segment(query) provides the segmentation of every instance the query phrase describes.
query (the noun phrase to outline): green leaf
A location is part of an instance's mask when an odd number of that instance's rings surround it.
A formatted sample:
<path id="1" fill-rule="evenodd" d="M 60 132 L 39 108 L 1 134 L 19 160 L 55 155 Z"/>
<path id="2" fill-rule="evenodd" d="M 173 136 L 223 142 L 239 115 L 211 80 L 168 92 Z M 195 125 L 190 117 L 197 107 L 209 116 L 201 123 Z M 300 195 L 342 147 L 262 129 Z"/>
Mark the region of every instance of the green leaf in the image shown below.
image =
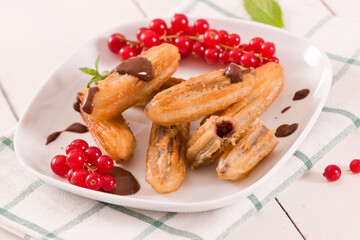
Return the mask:
<path id="1" fill-rule="evenodd" d="M 244 5 L 246 10 L 253 20 L 256 21 L 282 28 L 284 25 L 282 19 L 282 13 L 281 9 L 279 5 L 276 1 L 272 0 L 244 0 Z"/>
<path id="2" fill-rule="evenodd" d="M 98 70 L 98 65 L 100 57 L 100 55 L 99 55 L 96 60 L 95 63 L 95 68 L 97 72 Z"/>
<path id="3" fill-rule="evenodd" d="M 110 73 L 110 71 L 106 70 L 104 70 L 101 75 L 106 75 L 107 77 Z"/>
<path id="4" fill-rule="evenodd" d="M 93 76 L 98 75 L 98 71 L 94 69 L 83 67 L 84 68 L 79 68 L 79 70 L 86 74 L 92 75 Z"/>

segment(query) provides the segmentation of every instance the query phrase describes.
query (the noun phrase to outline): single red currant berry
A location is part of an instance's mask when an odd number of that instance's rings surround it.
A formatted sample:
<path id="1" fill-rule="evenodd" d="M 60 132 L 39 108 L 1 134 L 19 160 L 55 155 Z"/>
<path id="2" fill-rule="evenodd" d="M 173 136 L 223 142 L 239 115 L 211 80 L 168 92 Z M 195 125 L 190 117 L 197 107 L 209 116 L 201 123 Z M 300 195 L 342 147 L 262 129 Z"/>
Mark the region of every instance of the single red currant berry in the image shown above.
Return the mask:
<path id="1" fill-rule="evenodd" d="M 140 43 L 136 44 L 130 44 L 130 47 L 135 50 L 136 56 L 139 55 L 142 51 L 142 47 L 141 49 Z"/>
<path id="2" fill-rule="evenodd" d="M 355 159 L 353 160 L 352 160 L 349 166 L 350 167 L 350 171 L 355 174 L 360 173 L 360 161 L 359 159 Z"/>
<path id="3" fill-rule="evenodd" d="M 261 49 L 261 47 L 264 42 L 264 40 L 263 39 L 259 37 L 256 37 L 250 40 L 248 46 L 249 44 L 249 49 L 255 52 L 255 53 L 259 53 Z"/>
<path id="4" fill-rule="evenodd" d="M 107 173 L 105 174 L 103 174 L 103 179 L 102 188 L 106 191 L 112 191 L 116 186 L 116 179 L 111 175 Z"/>
<path id="5" fill-rule="evenodd" d="M 76 169 L 78 170 L 74 170 L 71 177 L 71 183 L 77 186 L 81 187 L 85 187 L 86 185 L 85 180 L 89 173 L 84 169 Z"/>
<path id="6" fill-rule="evenodd" d="M 69 169 L 69 167 L 66 160 L 66 156 L 64 155 L 56 155 L 51 161 L 51 168 L 54 173 L 60 176 L 65 176 Z"/>
<path id="7" fill-rule="evenodd" d="M 151 21 L 149 25 L 149 29 L 154 31 L 160 36 L 162 36 L 167 29 L 167 27 L 166 22 L 162 19 L 155 19 Z"/>
<path id="8" fill-rule="evenodd" d="M 175 14 L 171 19 L 171 27 L 174 33 L 181 32 L 179 31 L 185 32 L 187 30 L 188 26 L 188 18 L 183 14 Z"/>
<path id="9" fill-rule="evenodd" d="M 140 38 L 140 36 L 142 33 L 143 32 L 146 30 L 150 30 L 149 29 L 145 27 L 142 27 L 138 29 L 136 34 L 138 41 Z"/>
<path id="10" fill-rule="evenodd" d="M 228 37 L 229 36 L 228 32 L 224 30 L 222 30 L 218 31 L 218 32 L 220 36 L 220 39 L 221 43 L 227 45 Z"/>
<path id="11" fill-rule="evenodd" d="M 191 36 L 195 36 L 197 34 L 196 30 L 194 26 L 189 26 L 187 32 L 186 30 L 186 34 L 184 35 Z"/>
<path id="12" fill-rule="evenodd" d="M 96 172 L 92 172 L 86 177 L 85 181 L 87 188 L 94 190 L 97 190 L 101 188 L 103 183 L 103 176 L 100 174 Z"/>
<path id="13" fill-rule="evenodd" d="M 118 54 L 121 48 L 126 45 L 126 41 L 123 40 L 118 37 L 125 38 L 122 34 L 116 33 L 114 34 L 112 34 L 108 39 L 108 47 L 113 53 Z"/>
<path id="14" fill-rule="evenodd" d="M 274 55 L 276 50 L 275 47 L 274 43 L 268 42 L 264 42 L 261 46 L 260 52 L 262 56 L 262 57 L 266 57 L 269 58 L 273 56 Z"/>
<path id="15" fill-rule="evenodd" d="M 69 167 L 75 169 L 75 170 L 78 169 L 82 168 L 86 158 L 84 153 L 83 151 L 78 149 L 75 149 L 68 153 L 66 159 L 66 160 Z"/>
<path id="16" fill-rule="evenodd" d="M 79 139 L 75 139 L 77 140 L 73 140 L 70 144 L 71 145 L 76 145 L 80 146 L 81 150 L 85 151 L 89 146 L 87 142 L 85 140 Z"/>
<path id="17" fill-rule="evenodd" d="M 206 47 L 206 45 L 204 43 L 197 41 L 193 44 L 193 48 L 192 46 L 193 50 L 194 54 L 195 54 L 200 57 L 203 58 L 204 56 L 205 51 Z"/>
<path id="18" fill-rule="evenodd" d="M 250 47 L 246 44 L 242 44 L 238 46 L 239 49 L 243 51 L 250 51 L 249 48 Z"/>
<path id="19" fill-rule="evenodd" d="M 66 154 L 67 154 L 73 150 L 76 149 L 82 150 L 82 147 L 79 145 L 70 144 L 70 146 L 69 144 L 66 148 Z"/>
<path id="20" fill-rule="evenodd" d="M 279 63 L 279 59 L 276 57 L 274 56 L 270 58 L 269 59 L 268 61 L 270 62 Z"/>
<path id="21" fill-rule="evenodd" d="M 92 164 L 96 164 L 98 157 L 100 157 L 102 154 L 101 150 L 99 148 L 93 146 L 89 147 L 85 152 L 85 154 L 87 161 L 87 163 Z"/>
<path id="22" fill-rule="evenodd" d="M 206 45 L 210 47 L 214 47 L 218 44 L 220 43 L 221 39 L 220 40 L 220 35 L 217 30 L 213 29 L 211 29 L 206 31 L 203 38 Z"/>
<path id="23" fill-rule="evenodd" d="M 339 167 L 335 165 L 328 165 L 325 169 L 323 175 L 328 181 L 335 181 L 339 179 L 341 175 L 341 171 Z"/>
<path id="24" fill-rule="evenodd" d="M 174 45 L 178 47 L 181 58 L 185 58 L 186 57 L 191 53 L 192 49 L 192 43 L 191 39 L 187 36 L 178 36 L 174 41 Z"/>
<path id="25" fill-rule="evenodd" d="M 213 64 L 218 62 L 219 60 L 219 49 L 218 49 L 214 47 L 210 47 L 206 49 L 204 54 L 204 58 L 207 63 Z"/>
<path id="26" fill-rule="evenodd" d="M 228 37 L 227 41 L 227 45 L 231 47 L 235 47 L 239 45 L 241 40 L 239 35 L 237 34 L 230 34 Z"/>
<path id="27" fill-rule="evenodd" d="M 194 24 L 195 31 L 196 33 L 201 35 L 205 33 L 209 28 L 209 24 L 207 20 L 203 19 L 199 19 L 195 21 Z"/>
<path id="28" fill-rule="evenodd" d="M 70 169 L 67 174 L 67 178 L 70 183 L 71 183 L 71 181 L 72 175 L 75 170 L 74 169 Z"/>
<path id="29" fill-rule="evenodd" d="M 99 172 L 102 173 L 107 173 L 113 168 L 114 164 L 113 160 L 108 156 L 107 155 L 103 155 L 99 157 L 98 158 L 96 164 L 97 167 Z"/>
<path id="30" fill-rule="evenodd" d="M 239 48 L 235 48 L 231 50 L 230 51 L 229 56 L 231 61 L 237 64 L 240 64 L 241 60 L 241 57 L 243 53 L 242 50 L 239 49 Z"/>
<path id="31" fill-rule="evenodd" d="M 225 50 L 219 53 L 219 62 L 224 63 L 222 64 L 227 64 L 231 63 L 230 56 L 230 52 L 229 50 Z"/>
<path id="32" fill-rule="evenodd" d="M 145 47 L 150 48 L 154 46 L 156 46 L 160 44 L 159 35 L 155 32 L 151 30 L 146 30 L 142 32 L 139 38 L 140 43 L 145 46 Z"/>
<path id="33" fill-rule="evenodd" d="M 243 65 L 248 68 L 253 67 L 255 68 L 259 66 L 260 60 L 252 53 L 246 53 L 241 56 L 241 62 L 240 60 L 241 65 Z"/>
<path id="34" fill-rule="evenodd" d="M 135 50 L 136 49 L 134 49 L 129 46 L 124 46 L 126 47 L 121 48 L 119 54 L 122 59 L 125 60 L 130 59 L 128 58 L 133 57 L 137 56 L 137 54 Z"/>

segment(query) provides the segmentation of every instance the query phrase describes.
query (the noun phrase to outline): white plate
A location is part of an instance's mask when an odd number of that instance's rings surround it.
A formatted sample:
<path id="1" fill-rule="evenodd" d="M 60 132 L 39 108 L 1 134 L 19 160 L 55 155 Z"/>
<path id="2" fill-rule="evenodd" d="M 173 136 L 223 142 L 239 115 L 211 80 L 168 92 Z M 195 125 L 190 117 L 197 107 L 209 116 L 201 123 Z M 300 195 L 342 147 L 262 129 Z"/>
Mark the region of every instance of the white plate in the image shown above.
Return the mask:
<path id="1" fill-rule="evenodd" d="M 110 203 L 131 207 L 154 210 L 180 212 L 192 212 L 208 210 L 222 207 L 231 204 L 254 188 L 266 184 L 267 179 L 276 173 L 276 169 L 287 161 L 309 132 L 318 117 L 327 97 L 331 84 L 332 72 L 327 56 L 320 50 L 307 40 L 293 35 L 277 28 L 261 24 L 246 21 L 223 19 L 209 19 L 212 28 L 221 29 L 240 34 L 243 43 L 254 37 L 261 36 L 266 40 L 276 43 L 277 50 L 276 55 L 284 69 L 285 81 L 285 86 L 283 91 L 275 102 L 261 117 L 268 128 L 275 128 L 284 123 L 299 123 L 299 129 L 289 137 L 279 139 L 280 143 L 276 149 L 254 169 L 248 177 L 242 181 L 234 182 L 219 180 L 215 170 L 216 164 L 194 171 L 188 170 L 183 185 L 178 191 L 168 194 L 160 194 L 154 191 L 144 180 L 146 152 L 151 123 L 145 116 L 141 109 L 132 108 L 123 113 L 129 123 L 138 143 L 133 158 L 122 166 L 133 173 L 141 185 L 140 191 L 134 195 L 126 196 L 119 196 L 77 187 L 52 173 L 50 166 L 50 160 L 54 155 L 63 153 L 63 148 L 73 140 L 77 138 L 82 138 L 94 145 L 89 133 L 84 134 L 64 133 L 54 142 L 45 147 L 46 138 L 50 133 L 64 129 L 74 122 L 82 122 L 80 115 L 72 109 L 72 104 L 77 91 L 86 87 L 89 77 L 78 70 L 79 67 L 93 67 L 96 57 L 101 54 L 99 70 L 111 69 L 119 63 L 119 58 L 108 51 L 106 40 L 109 35 L 115 32 L 121 33 L 131 39 L 135 39 L 136 30 L 140 27 L 148 25 L 149 20 L 139 21 L 114 28 L 100 34 L 84 44 L 62 63 L 57 68 L 47 79 L 29 105 L 24 115 L 20 121 L 15 136 L 15 147 L 18 158 L 25 167 L 44 181 L 67 191 L 87 197 Z M 174 75 L 185 79 L 223 67 L 222 65 L 207 65 L 201 59 L 189 58 L 182 61 L 178 70 Z M 303 100 L 294 102 L 292 98 L 295 92 L 305 88 L 311 89 L 309 96 Z M 286 106 L 293 106 L 285 114 L 280 113 Z M 199 126 L 195 121 L 192 125 L 192 131 Z M 190 19 L 192 23 L 196 19 Z"/>

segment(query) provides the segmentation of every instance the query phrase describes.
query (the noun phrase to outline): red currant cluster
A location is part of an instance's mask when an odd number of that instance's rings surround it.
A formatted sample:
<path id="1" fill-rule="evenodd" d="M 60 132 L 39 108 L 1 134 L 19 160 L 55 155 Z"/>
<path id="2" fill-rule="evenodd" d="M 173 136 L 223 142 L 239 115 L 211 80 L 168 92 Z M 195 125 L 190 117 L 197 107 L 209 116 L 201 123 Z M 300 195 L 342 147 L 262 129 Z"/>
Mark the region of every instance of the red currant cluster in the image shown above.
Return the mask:
<path id="1" fill-rule="evenodd" d="M 70 183 L 80 187 L 86 187 L 93 190 L 97 190 L 101 188 L 106 191 L 112 191 L 116 184 L 116 181 L 114 177 L 108 173 L 113 168 L 114 164 L 113 160 L 108 155 L 103 155 L 100 149 L 93 146 L 89 147 L 88 143 L 81 139 L 76 139 L 69 144 L 66 148 L 66 155 L 56 155 L 51 162 L 51 168 L 54 173 L 60 176 L 64 176 L 67 175 L 67 178 Z"/>
<path id="2" fill-rule="evenodd" d="M 341 176 L 341 169 L 336 165 L 328 165 L 325 169 L 323 175 L 328 181 L 337 181 Z M 351 161 L 349 165 L 350 170 L 347 170 L 355 174 L 356 174 L 360 173 L 360 161 L 359 159 L 355 159 Z"/>
<path id="3" fill-rule="evenodd" d="M 224 30 L 220 30 L 210 29 L 208 21 L 204 19 L 197 19 L 192 26 L 188 24 L 188 18 L 183 14 L 175 14 L 171 19 L 171 27 L 169 28 L 164 20 L 160 19 L 155 19 L 151 21 L 148 28 L 142 26 L 137 32 L 137 41 L 126 39 L 124 35 L 117 33 L 112 34 L 108 39 L 108 47 L 113 53 L 117 54 L 125 60 L 138 55 L 143 51 L 162 43 L 171 43 L 178 47 L 181 57 L 185 58 L 192 53 L 197 56 L 203 58 L 208 63 L 215 63 L 220 62 L 224 64 L 228 64 L 232 62 L 248 67 L 257 67 L 269 62 L 279 62 L 278 58 L 274 56 L 276 49 L 274 43 L 266 42 L 261 37 L 256 37 L 250 40 L 248 44 L 240 44 L 241 40 L 240 36 L 235 33 L 230 34 Z"/>

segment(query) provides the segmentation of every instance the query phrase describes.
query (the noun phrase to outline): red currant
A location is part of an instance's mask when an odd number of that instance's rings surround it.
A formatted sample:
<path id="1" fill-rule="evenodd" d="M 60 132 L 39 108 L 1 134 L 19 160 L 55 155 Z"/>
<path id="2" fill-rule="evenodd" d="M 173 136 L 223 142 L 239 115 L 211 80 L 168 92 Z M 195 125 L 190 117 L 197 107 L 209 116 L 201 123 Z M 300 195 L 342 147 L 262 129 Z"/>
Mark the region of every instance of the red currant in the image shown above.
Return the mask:
<path id="1" fill-rule="evenodd" d="M 167 26 L 165 21 L 161 19 L 155 19 L 151 21 L 149 25 L 149 29 L 154 31 L 155 32 L 160 36 L 162 36 L 165 32 L 167 30 Z"/>
<path id="2" fill-rule="evenodd" d="M 105 174 L 103 174 L 103 180 L 102 187 L 105 191 L 109 191 L 113 190 L 116 185 L 116 179 L 111 175 L 107 173 Z"/>
<path id="3" fill-rule="evenodd" d="M 67 154 L 73 150 L 76 149 L 82 150 L 82 147 L 79 145 L 70 144 L 70 146 L 69 144 L 66 148 L 66 154 Z"/>
<path id="4" fill-rule="evenodd" d="M 171 19 L 171 27 L 174 33 L 181 32 L 181 31 L 184 32 L 187 30 L 188 26 L 188 20 L 186 16 L 187 15 L 181 14 L 175 14 Z"/>
<path id="5" fill-rule="evenodd" d="M 145 47 L 150 48 L 154 46 L 156 46 L 160 44 L 159 35 L 155 32 L 151 30 L 146 30 L 141 33 L 139 38 L 139 42 L 145 46 Z"/>
<path id="6" fill-rule="evenodd" d="M 219 53 L 219 62 L 224 63 L 222 64 L 227 64 L 231 63 L 230 58 L 230 52 L 229 50 L 225 50 Z"/>
<path id="7" fill-rule="evenodd" d="M 220 37 L 222 45 L 223 44 L 227 45 L 228 40 L 228 36 L 229 36 L 228 32 L 224 30 L 220 30 L 219 32 L 218 30 Z"/>
<path id="8" fill-rule="evenodd" d="M 107 155 L 103 155 L 99 157 L 98 158 L 96 164 L 97 167 L 99 172 L 102 173 L 107 173 L 113 168 L 114 164 L 113 160 L 108 156 Z"/>
<path id="9" fill-rule="evenodd" d="M 240 64 L 241 60 L 241 57 L 243 53 L 242 52 L 239 48 L 235 48 L 231 50 L 230 51 L 229 56 L 232 61 L 237 64 Z"/>
<path id="10" fill-rule="evenodd" d="M 273 43 L 269 42 L 264 42 L 261 46 L 260 52 L 263 57 L 267 57 L 268 58 L 272 57 L 275 53 L 276 49 L 275 50 L 275 45 Z"/>
<path id="11" fill-rule="evenodd" d="M 268 61 L 270 62 L 279 63 L 279 59 L 276 57 L 274 56 L 270 58 L 269 59 Z"/>
<path id="12" fill-rule="evenodd" d="M 92 172 L 86 177 L 85 181 L 87 188 L 94 190 L 97 190 L 101 188 L 103 183 L 103 176 L 100 174 L 96 172 Z"/>
<path id="13" fill-rule="evenodd" d="M 246 53 L 241 56 L 241 62 L 240 60 L 241 65 L 243 65 L 248 68 L 253 67 L 255 68 L 259 66 L 260 60 L 252 53 Z"/>
<path id="14" fill-rule="evenodd" d="M 118 37 L 125 38 L 122 34 L 117 33 L 113 33 L 108 39 L 108 46 L 110 50 L 111 51 L 116 54 L 118 54 L 121 48 L 126 45 L 126 41 L 123 40 Z"/>
<path id="15" fill-rule="evenodd" d="M 101 150 L 99 148 L 92 146 L 90 147 L 85 151 L 85 155 L 88 163 L 91 164 L 96 164 L 98 157 L 100 157 L 102 154 Z"/>
<path id="16" fill-rule="evenodd" d="M 238 48 L 244 51 L 250 51 L 249 48 L 250 47 L 246 44 L 242 44 L 238 46 Z"/>
<path id="17" fill-rule="evenodd" d="M 204 58 L 207 63 L 209 63 L 213 64 L 218 62 L 219 60 L 219 49 L 218 49 L 214 47 L 210 47 L 206 49 L 204 53 Z"/>
<path id="18" fill-rule="evenodd" d="M 195 21 L 194 24 L 195 31 L 196 33 L 201 35 L 205 33 L 209 28 L 209 24 L 207 20 L 203 19 L 199 19 Z"/>
<path id="19" fill-rule="evenodd" d="M 142 27 L 138 29 L 136 34 L 138 41 L 140 38 L 140 36 L 142 33 L 143 32 L 146 30 L 150 30 L 149 29 L 145 27 Z"/>
<path id="20" fill-rule="evenodd" d="M 264 42 L 264 40 L 263 39 L 259 37 L 256 37 L 250 40 L 248 46 L 249 44 L 249 49 L 255 52 L 255 53 L 259 53 L 261 49 L 261 47 Z"/>
<path id="21" fill-rule="evenodd" d="M 193 52 L 198 56 L 202 58 L 204 57 L 204 53 L 206 48 L 206 45 L 204 43 L 197 41 L 193 44 L 192 49 L 193 47 Z"/>
<path id="22" fill-rule="evenodd" d="M 70 169 L 67 174 L 67 178 L 70 183 L 71 183 L 71 181 L 72 175 L 75 170 L 74 169 Z"/>
<path id="23" fill-rule="evenodd" d="M 196 30 L 194 26 L 189 26 L 187 31 L 185 35 L 190 36 L 195 36 L 197 34 Z"/>
<path id="24" fill-rule="evenodd" d="M 206 31 L 203 38 L 206 45 L 210 47 L 214 47 L 218 44 L 220 43 L 221 39 L 220 40 L 220 35 L 217 30 L 213 29 L 211 29 Z"/>
<path id="25" fill-rule="evenodd" d="M 341 175 L 341 171 L 339 167 L 335 165 L 328 165 L 325 169 L 323 175 L 328 181 L 335 181 L 339 179 Z"/>
<path id="26" fill-rule="evenodd" d="M 187 36 L 178 36 L 174 41 L 174 45 L 178 47 L 181 58 L 185 58 L 186 57 L 191 53 L 192 49 L 192 43 L 191 39 Z"/>
<path id="27" fill-rule="evenodd" d="M 360 161 L 359 159 L 356 159 L 352 160 L 349 166 L 350 167 L 350 171 L 355 174 L 358 173 L 360 173 Z"/>
<path id="28" fill-rule="evenodd" d="M 227 41 L 227 45 L 231 47 L 235 47 L 239 45 L 241 40 L 239 35 L 237 34 L 230 34 L 228 37 Z"/>
<path id="29" fill-rule="evenodd" d="M 75 139 L 77 140 L 73 140 L 70 144 L 71 145 L 76 145 L 80 146 L 81 150 L 85 151 L 89 146 L 87 142 L 81 139 Z"/>
<path id="30" fill-rule="evenodd" d="M 75 149 L 68 153 L 66 159 L 66 160 L 69 167 L 75 169 L 75 170 L 78 169 L 82 168 L 86 158 L 84 153 L 83 151 L 78 149 Z"/>
<path id="31" fill-rule="evenodd" d="M 134 57 L 138 55 L 137 54 L 135 50 L 136 49 L 134 49 L 129 46 L 124 46 L 126 47 L 121 48 L 119 54 L 122 59 L 126 60 L 130 58 L 130 57 Z"/>
<path id="32" fill-rule="evenodd" d="M 60 176 L 65 176 L 67 173 L 69 169 L 69 167 L 66 160 L 66 156 L 64 155 L 56 155 L 51 161 L 51 168 L 54 173 Z"/>
<path id="33" fill-rule="evenodd" d="M 85 187 L 86 185 L 85 180 L 89 173 L 84 169 L 76 169 L 78 170 L 74 170 L 71 177 L 71 183 L 77 186 L 81 187 Z"/>

